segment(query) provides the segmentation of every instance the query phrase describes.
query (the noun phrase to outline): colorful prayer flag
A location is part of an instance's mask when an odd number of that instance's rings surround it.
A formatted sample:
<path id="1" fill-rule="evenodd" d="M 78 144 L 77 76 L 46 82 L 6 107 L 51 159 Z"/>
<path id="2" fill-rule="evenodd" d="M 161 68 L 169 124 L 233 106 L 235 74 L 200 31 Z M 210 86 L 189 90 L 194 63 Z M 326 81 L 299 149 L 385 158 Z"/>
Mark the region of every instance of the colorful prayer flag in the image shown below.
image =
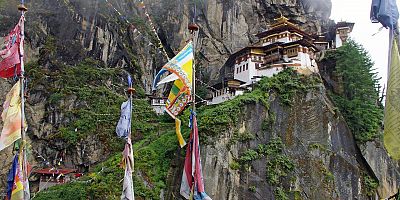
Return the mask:
<path id="1" fill-rule="evenodd" d="M 0 51 L 0 56 L 2 59 L 0 62 L 0 77 L 5 78 L 9 78 L 14 76 L 15 75 L 19 75 L 21 71 L 20 59 L 23 46 L 23 37 L 21 37 L 21 33 L 23 33 L 24 29 L 24 16 L 22 15 L 19 21 L 19 22 L 9 34 L 6 38 L 6 45 L 5 49 Z"/>
<path id="2" fill-rule="evenodd" d="M 20 81 L 18 81 L 12 88 L 7 95 L 5 101 L 3 105 L 3 112 L 1 116 L 3 121 L 3 128 L 0 137 L 0 151 L 14 143 L 17 140 L 21 138 L 21 106 L 20 85 Z M 23 126 L 26 127 L 28 126 Z"/>
<path id="3" fill-rule="evenodd" d="M 389 64 L 390 64 L 389 77 L 387 89 L 385 108 L 384 127 L 384 144 L 386 149 L 393 159 L 400 160 L 400 56 L 399 52 L 397 39 L 393 39 L 391 46 L 392 46 L 391 51 L 390 57 L 391 57 Z"/>
<path id="4" fill-rule="evenodd" d="M 166 102 L 166 109 L 170 112 L 175 116 L 176 116 L 183 111 L 187 104 L 191 99 L 190 93 L 189 91 L 180 79 L 176 80 L 175 80 L 174 84 L 171 89 L 168 98 Z"/>
<path id="5" fill-rule="evenodd" d="M 183 86 L 188 89 L 189 95 L 192 89 L 192 77 L 193 71 L 192 66 L 194 57 L 193 52 L 193 47 L 192 42 L 189 42 L 177 55 L 166 64 L 163 67 L 160 71 L 156 76 L 153 85 L 153 90 L 155 90 L 158 82 L 160 82 L 160 79 L 162 75 L 168 71 L 175 74 L 182 82 Z"/>
<path id="6" fill-rule="evenodd" d="M 193 195 L 193 199 L 198 200 L 212 200 L 205 192 L 202 171 L 199 140 L 197 122 L 196 118 L 196 114 L 192 112 L 191 117 L 191 124 L 192 130 L 190 135 L 189 144 L 187 147 L 183 173 L 180 191 L 180 194 L 188 200 L 192 194 Z"/>
<path id="7" fill-rule="evenodd" d="M 166 102 L 166 109 L 167 113 L 171 115 L 171 117 L 175 119 L 176 125 L 176 132 L 180 146 L 183 147 L 185 144 L 182 136 L 180 130 L 180 120 L 176 118 L 185 108 L 188 102 L 190 102 L 191 98 L 193 69 L 192 70 L 194 57 L 193 50 L 193 45 L 190 41 L 179 53 L 164 66 L 156 76 L 153 85 L 153 91 L 158 85 L 174 81 L 174 83 L 170 91 L 170 93 Z M 160 81 L 162 75 L 167 72 L 173 73 Z"/>
<path id="8" fill-rule="evenodd" d="M 131 140 L 129 137 L 125 145 L 125 148 L 123 152 L 123 156 L 122 165 L 125 170 L 125 172 L 123 182 L 123 189 L 121 197 L 121 200 L 134 200 L 134 191 L 133 184 L 132 173 L 134 170 L 134 163 L 133 150 Z"/>
<path id="9" fill-rule="evenodd" d="M 22 180 L 22 163 L 20 158 L 17 153 L 14 157 L 14 158 L 12 166 L 8 175 L 7 182 L 8 187 L 7 188 L 6 200 L 24 200 L 24 189 Z"/>

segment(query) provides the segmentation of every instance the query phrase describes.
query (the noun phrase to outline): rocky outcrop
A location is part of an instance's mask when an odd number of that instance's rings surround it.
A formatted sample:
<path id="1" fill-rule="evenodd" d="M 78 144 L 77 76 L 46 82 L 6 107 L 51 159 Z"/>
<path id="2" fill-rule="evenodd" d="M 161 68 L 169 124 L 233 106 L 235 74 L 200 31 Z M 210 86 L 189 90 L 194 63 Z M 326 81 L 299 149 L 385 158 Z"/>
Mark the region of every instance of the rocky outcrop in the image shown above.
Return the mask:
<path id="1" fill-rule="evenodd" d="M 324 87 L 320 86 L 318 90 L 310 91 L 306 94 L 297 96 L 292 107 L 282 106 L 278 97 L 271 97 L 269 110 L 260 104 L 249 105 L 243 108 L 245 113 L 237 123 L 237 127 L 229 130 L 212 139 L 213 143 L 202 146 L 202 158 L 204 178 L 207 192 L 213 199 L 274 199 L 276 187 L 268 183 L 265 158 L 252 161 L 250 170 L 244 170 L 232 169 L 231 164 L 238 160 L 247 149 L 256 149 L 261 144 L 266 144 L 274 138 L 280 137 L 286 146 L 284 152 L 295 162 L 295 168 L 289 176 L 280 180 L 288 197 L 296 199 L 370 199 L 365 195 L 367 187 L 364 182 L 366 176 L 375 176 L 374 172 L 370 170 L 368 161 L 374 160 L 373 154 L 365 160 L 344 120 L 333 110 L 334 106 L 326 95 Z M 390 190 L 395 188 L 398 181 L 398 168 L 393 168 L 380 175 L 381 185 Z M 232 145 L 232 140 L 239 129 L 239 133 L 252 133 L 255 138 L 244 142 L 238 142 Z M 274 123 L 266 130 L 263 124 L 271 115 L 275 117 Z M 178 189 L 166 194 L 178 197 Z M 383 165 L 385 157 L 380 157 L 378 162 Z M 379 193 L 379 197 L 385 197 L 386 193 Z M 174 176 L 180 173 L 173 173 Z M 174 180 L 181 180 L 175 177 Z"/>
<path id="2" fill-rule="evenodd" d="M 388 153 L 384 147 L 383 142 L 380 138 L 377 138 L 372 141 L 369 141 L 364 143 L 358 142 L 356 147 L 359 147 L 361 154 L 360 158 L 364 160 L 369 170 L 374 177 L 379 183 L 379 187 L 377 187 L 377 191 L 376 195 L 381 198 L 387 198 L 397 193 L 399 187 L 400 179 L 399 163 L 391 159 Z M 341 77 L 335 72 L 335 61 L 327 59 L 322 59 L 319 65 L 320 69 L 320 73 L 322 78 L 324 82 L 325 87 L 332 93 L 342 95 L 344 92 L 343 81 Z"/>

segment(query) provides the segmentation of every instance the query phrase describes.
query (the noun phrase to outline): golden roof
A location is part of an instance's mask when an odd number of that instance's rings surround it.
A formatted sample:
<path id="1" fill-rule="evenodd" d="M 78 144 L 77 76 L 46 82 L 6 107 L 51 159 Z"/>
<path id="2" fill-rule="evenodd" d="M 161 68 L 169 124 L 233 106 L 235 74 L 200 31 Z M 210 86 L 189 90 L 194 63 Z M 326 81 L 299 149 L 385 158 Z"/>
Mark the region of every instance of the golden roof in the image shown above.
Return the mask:
<path id="1" fill-rule="evenodd" d="M 297 28 L 299 28 L 296 25 L 290 22 L 289 23 L 289 19 L 285 17 L 282 14 L 279 18 L 275 18 L 274 21 L 276 21 L 276 22 L 272 24 L 270 28 L 272 29 L 280 26 L 288 25 L 293 26 Z"/>

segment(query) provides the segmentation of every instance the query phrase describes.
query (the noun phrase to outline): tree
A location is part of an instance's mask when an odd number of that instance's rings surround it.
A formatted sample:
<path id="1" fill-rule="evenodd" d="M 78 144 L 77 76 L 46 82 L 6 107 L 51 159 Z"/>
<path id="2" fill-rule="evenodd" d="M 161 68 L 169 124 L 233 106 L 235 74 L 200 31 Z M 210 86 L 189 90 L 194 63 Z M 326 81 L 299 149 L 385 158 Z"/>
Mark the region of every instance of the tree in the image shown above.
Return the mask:
<path id="1" fill-rule="evenodd" d="M 336 62 L 335 71 L 336 75 L 341 78 L 341 85 L 343 88 L 343 93 L 339 94 L 332 94 L 332 97 L 335 103 L 339 108 L 356 138 L 357 141 L 362 142 L 370 141 L 378 137 L 380 131 L 383 118 L 383 108 L 378 104 L 379 94 L 379 79 L 376 72 L 373 72 L 373 66 L 374 64 L 367 52 L 362 46 L 351 40 L 344 45 L 328 55 L 326 59 L 332 59 Z"/>

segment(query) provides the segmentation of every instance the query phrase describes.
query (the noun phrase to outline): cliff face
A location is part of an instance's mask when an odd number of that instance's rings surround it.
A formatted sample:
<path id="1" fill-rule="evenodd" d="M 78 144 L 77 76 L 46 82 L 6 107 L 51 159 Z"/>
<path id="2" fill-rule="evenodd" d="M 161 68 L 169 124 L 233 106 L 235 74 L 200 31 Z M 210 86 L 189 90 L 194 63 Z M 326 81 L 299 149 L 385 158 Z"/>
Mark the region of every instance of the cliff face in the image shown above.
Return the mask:
<path id="1" fill-rule="evenodd" d="M 216 144 L 203 147 L 203 157 L 206 186 L 207 191 L 216 199 L 274 199 L 276 188 L 267 182 L 267 163 L 265 158 L 253 162 L 250 171 L 232 170 L 229 166 L 235 158 L 239 158 L 246 150 L 256 148 L 261 144 L 267 144 L 272 138 L 280 137 L 285 145 L 284 153 L 292 159 L 295 165 L 294 169 L 289 176 L 281 179 L 283 187 L 291 198 L 304 199 L 368 199 L 363 191 L 364 187 L 363 181 L 364 177 L 363 173 L 368 174 L 368 171 L 351 133 L 347 127 L 345 122 L 332 111 L 333 105 L 326 96 L 323 87 L 297 97 L 293 106 L 289 108 L 281 105 L 279 98 L 270 97 L 270 108 L 268 109 L 258 104 L 247 106 L 242 120 L 238 122 L 239 130 L 255 134 L 255 139 L 245 142 L 239 142 L 231 146 L 230 151 L 226 147 L 228 142 L 227 138 L 232 138 L 233 132 L 227 132 L 220 137 L 215 139 Z M 264 121 L 272 116 L 268 115 L 274 115 L 275 120 L 267 130 L 262 128 Z M 255 191 L 250 188 L 256 186 Z"/>
<path id="2" fill-rule="evenodd" d="M 214 141 L 209 144 L 202 146 L 202 158 L 204 178 L 207 193 L 215 199 L 278 199 L 276 190 L 281 187 L 288 198 L 293 199 L 369 199 L 367 193 L 375 198 L 388 196 L 395 193 L 399 178 L 398 166 L 388 158 L 384 150 L 369 143 L 365 150 L 361 152 L 343 118 L 335 110 L 334 106 L 327 96 L 323 84 L 316 88 L 298 96 L 294 99 L 294 105 L 290 107 L 283 106 L 280 98 L 273 94 L 269 99 L 269 108 L 259 104 L 249 104 L 242 109 L 243 114 L 234 126 L 207 141 Z M 282 139 L 284 146 L 283 155 L 288 156 L 294 164 L 293 170 L 286 175 L 279 178 L 278 184 L 271 183 L 271 168 L 268 168 L 271 164 L 268 156 L 252 159 L 251 163 L 248 168 L 238 167 L 233 167 L 236 162 L 241 162 L 249 149 L 259 149 L 260 145 L 267 144 L 278 137 Z M 169 178 L 176 181 L 174 186 L 169 190 L 168 197 L 178 196 L 180 178 L 182 170 L 179 166 L 171 169 Z M 377 175 L 380 185 L 377 193 L 370 186 L 368 181 L 373 180 Z M 243 140 L 234 138 L 242 134 L 250 134 L 254 136 Z M 281 161 L 279 165 L 284 166 L 289 163 Z M 378 154 L 378 158 L 372 158 Z M 207 131 L 202 133 L 207 135 Z"/>
<path id="3" fill-rule="evenodd" d="M 361 158 L 366 162 L 370 172 L 379 182 L 379 186 L 377 189 L 377 194 L 382 198 L 386 198 L 396 193 L 399 183 L 400 172 L 399 169 L 399 163 L 391 159 L 384 147 L 383 142 L 380 136 L 372 141 L 362 142 L 358 142 L 357 145 L 359 148 L 362 155 Z M 331 59 L 322 59 L 319 64 L 320 68 L 320 74 L 324 83 L 325 87 L 329 90 L 331 94 L 342 94 L 346 91 L 343 86 L 344 81 L 336 72 L 335 60 Z M 333 52 L 327 52 L 326 55 L 327 55 Z M 382 132 L 379 134 L 383 134 Z"/>
<path id="4" fill-rule="evenodd" d="M 31 163 L 40 167 L 43 163 L 42 156 L 50 162 L 63 157 L 65 166 L 87 170 L 121 148 L 107 139 L 112 138 L 117 117 L 98 115 L 93 119 L 78 110 L 91 111 L 91 115 L 117 113 L 119 105 L 123 100 L 125 71 L 131 73 L 134 77 L 136 88 L 144 90 L 136 97 L 141 98 L 151 91 L 151 83 L 155 73 L 167 60 L 156 46 L 157 41 L 149 26 L 143 11 L 131 0 L 109 0 L 110 5 L 103 1 L 65 0 L 52 0 L 38 1 L 26 0 L 29 11 L 26 17 L 27 62 L 37 61 L 30 72 L 30 96 L 27 107 L 27 116 L 29 125 L 28 136 L 32 146 Z M 382 180 L 382 196 L 393 193 L 399 180 L 396 166 L 387 156 L 381 147 L 371 144 L 362 149 L 361 154 L 344 122 L 334 111 L 321 85 L 320 90 L 309 91 L 306 95 L 297 97 L 297 103 L 290 108 L 280 106 L 279 100 L 272 98 L 269 110 L 257 104 L 245 106 L 246 114 L 236 123 L 242 133 L 247 132 L 255 133 L 257 137 L 249 141 L 232 144 L 230 149 L 225 147 L 235 133 L 227 131 L 215 138 L 215 143 L 204 145 L 202 152 L 207 192 L 215 199 L 266 199 L 272 199 L 275 187 L 265 182 L 265 158 L 255 161 L 251 171 L 234 170 L 229 166 L 233 158 L 238 158 L 245 150 L 267 142 L 272 138 L 279 136 L 285 145 L 284 153 L 292 159 L 297 167 L 289 180 L 284 179 L 281 186 L 294 197 L 318 199 L 322 196 L 328 199 L 341 199 L 366 198 L 361 191 L 363 173 Z M 330 0 L 246 0 L 208 1 L 150 0 L 145 2 L 163 45 L 171 58 L 189 37 L 187 27 L 193 16 L 193 4 L 197 7 L 196 19 L 200 27 L 198 46 L 199 77 L 206 82 L 216 81 L 220 69 L 230 54 L 256 41 L 255 34 L 267 28 L 274 18 L 282 14 L 289 18 L 309 32 L 320 33 L 328 29 L 331 4 Z M 18 20 L 19 15 L 14 8 L 18 0 L 0 1 L 0 33 L 3 37 Z M 182 157 L 177 156 L 170 172 L 177 176 L 170 176 L 167 181 L 166 198 L 177 194 L 180 178 Z M 0 179 L 4 181 L 11 161 L 12 148 L 0 152 Z M 262 129 L 262 120 L 271 113 L 275 113 L 276 120 L 268 131 Z M 11 87 L 11 83 L 3 81 L 0 86 L 0 93 L 5 94 Z M 79 67 L 90 66 L 102 73 L 91 78 L 92 72 L 88 67 L 80 74 Z M 95 128 L 81 125 L 91 120 L 97 121 Z M 87 62 L 87 57 L 100 62 Z M 1 180 L 0 188 L 4 188 L 5 183 Z M 380 169 L 389 169 L 381 174 Z M 366 161 L 372 166 L 372 173 Z M 99 100 L 100 105 L 91 99 Z M 109 94 L 117 96 L 110 99 Z M 121 12 L 119 16 L 114 8 Z M 382 155 L 377 159 L 376 154 Z"/>

